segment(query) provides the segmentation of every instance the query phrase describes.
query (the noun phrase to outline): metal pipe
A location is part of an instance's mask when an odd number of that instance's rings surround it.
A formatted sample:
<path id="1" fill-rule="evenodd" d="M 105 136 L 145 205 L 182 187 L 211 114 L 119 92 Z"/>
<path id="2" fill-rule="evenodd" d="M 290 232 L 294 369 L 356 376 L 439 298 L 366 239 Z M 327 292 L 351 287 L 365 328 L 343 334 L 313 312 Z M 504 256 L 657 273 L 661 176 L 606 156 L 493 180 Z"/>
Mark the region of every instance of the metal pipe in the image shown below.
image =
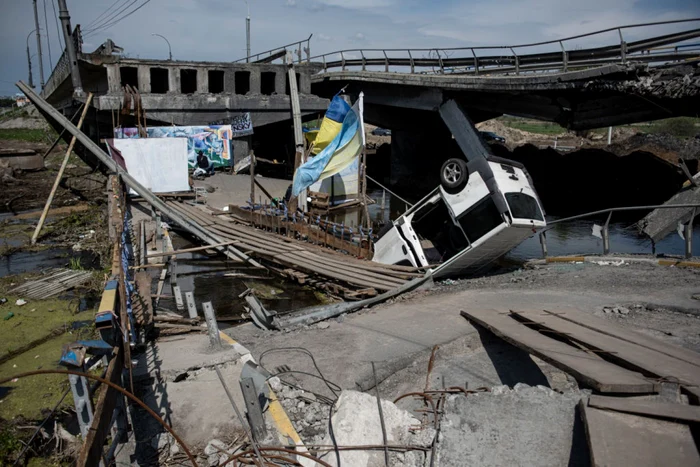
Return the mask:
<path id="1" fill-rule="evenodd" d="M 64 37 L 71 73 L 71 78 L 74 91 L 74 96 L 84 96 L 80 74 L 77 55 L 75 48 L 75 42 L 70 22 L 70 17 L 67 6 L 66 0 L 58 0 L 59 8 L 59 16 L 63 29 Z"/>
<path id="2" fill-rule="evenodd" d="M 641 210 L 667 209 L 682 208 L 696 208 L 700 207 L 700 204 L 676 204 L 674 205 L 662 205 L 640 206 L 610 208 L 569 217 L 548 222 L 548 227 L 557 224 L 570 221 L 593 216 L 611 212 Z"/>
<path id="3" fill-rule="evenodd" d="M 28 76 L 29 86 L 33 88 L 34 87 L 33 80 L 32 71 L 31 58 L 29 44 L 29 38 L 31 35 L 36 30 L 32 30 L 28 35 L 26 41 L 27 46 L 26 46 L 28 65 Z"/>
<path id="4" fill-rule="evenodd" d="M 164 36 L 160 34 L 154 33 L 150 34 L 153 36 L 157 36 L 163 38 L 166 42 L 168 46 L 169 52 L 169 61 L 172 61 L 172 56 L 171 45 L 167 38 Z"/>
<path id="5" fill-rule="evenodd" d="M 80 143 L 111 171 L 120 175 L 126 184 L 140 195 L 155 209 L 166 214 L 171 219 L 192 234 L 211 244 L 221 243 L 224 241 L 217 235 L 211 234 L 199 225 L 172 209 L 124 170 L 95 143 L 89 137 L 79 130 L 64 116 L 56 109 L 49 104 L 24 83 L 20 81 L 16 85 L 30 100 L 35 106 L 62 126 L 70 133 L 76 137 Z M 224 254 L 232 259 L 245 261 L 258 268 L 263 268 L 262 265 L 234 247 L 229 245 L 228 247 L 220 247 Z M 64 3 L 66 0 L 58 0 Z"/>
<path id="6" fill-rule="evenodd" d="M 42 91 L 44 90 L 45 84 L 43 66 L 43 61 L 40 29 L 38 16 L 37 5 L 37 0 L 33 0 L 33 5 L 35 24 L 35 29 L 37 44 L 38 58 L 39 62 L 40 80 L 40 86 Z"/>

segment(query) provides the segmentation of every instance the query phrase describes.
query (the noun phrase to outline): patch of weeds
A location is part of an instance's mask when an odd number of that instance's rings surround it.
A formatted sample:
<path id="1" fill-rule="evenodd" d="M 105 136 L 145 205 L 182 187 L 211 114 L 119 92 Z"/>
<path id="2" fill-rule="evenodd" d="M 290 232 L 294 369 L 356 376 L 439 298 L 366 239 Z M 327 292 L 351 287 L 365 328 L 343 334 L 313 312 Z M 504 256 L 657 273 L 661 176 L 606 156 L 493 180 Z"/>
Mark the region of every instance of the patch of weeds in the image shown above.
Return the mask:
<path id="1" fill-rule="evenodd" d="M 72 270 L 83 271 L 84 267 L 82 266 L 81 261 L 79 257 L 71 257 L 69 261 L 69 268 Z"/>
<path id="2" fill-rule="evenodd" d="M 56 137 L 43 129 L 32 129 L 21 128 L 17 129 L 0 129 L 0 140 L 16 140 L 39 143 L 46 142 L 50 137 Z"/>
<path id="3" fill-rule="evenodd" d="M 15 458 L 12 456 L 15 455 L 21 450 L 23 446 L 20 440 L 16 436 L 13 430 L 8 427 L 0 430 L 0 465 L 13 465 Z"/>

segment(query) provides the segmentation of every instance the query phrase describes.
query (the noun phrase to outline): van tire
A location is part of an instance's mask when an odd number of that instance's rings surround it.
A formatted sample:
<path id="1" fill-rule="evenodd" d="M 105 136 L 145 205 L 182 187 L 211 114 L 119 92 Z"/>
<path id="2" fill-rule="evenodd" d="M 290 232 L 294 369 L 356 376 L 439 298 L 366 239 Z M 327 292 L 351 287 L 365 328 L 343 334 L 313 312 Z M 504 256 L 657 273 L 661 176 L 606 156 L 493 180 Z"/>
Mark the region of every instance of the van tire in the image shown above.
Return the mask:
<path id="1" fill-rule="evenodd" d="M 443 163 L 440 173 L 440 179 L 443 189 L 450 194 L 455 194 L 461 191 L 467 184 L 469 177 L 466 161 L 459 158 L 451 158 Z"/>

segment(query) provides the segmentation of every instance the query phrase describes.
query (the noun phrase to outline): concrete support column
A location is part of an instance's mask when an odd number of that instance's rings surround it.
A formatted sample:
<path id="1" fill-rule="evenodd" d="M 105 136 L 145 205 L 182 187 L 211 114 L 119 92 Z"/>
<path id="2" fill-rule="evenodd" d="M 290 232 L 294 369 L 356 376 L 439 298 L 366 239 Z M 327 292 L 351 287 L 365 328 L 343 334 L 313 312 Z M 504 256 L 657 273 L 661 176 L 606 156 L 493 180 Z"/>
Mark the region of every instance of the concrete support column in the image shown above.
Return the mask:
<path id="1" fill-rule="evenodd" d="M 250 75 L 250 94 L 261 94 L 261 80 L 260 69 L 256 67 L 251 67 L 250 70 L 251 74 Z"/>
<path id="2" fill-rule="evenodd" d="M 234 164 L 247 157 L 251 148 L 251 136 L 247 136 L 238 138 L 232 140 L 232 147 L 234 159 Z"/>
<path id="3" fill-rule="evenodd" d="M 226 70 L 224 76 L 224 92 L 226 93 L 235 94 L 235 70 Z"/>
<path id="4" fill-rule="evenodd" d="M 275 90 L 278 95 L 285 95 L 285 92 L 287 84 L 287 73 L 283 71 L 280 71 L 275 73 Z"/>
<path id="5" fill-rule="evenodd" d="M 150 72 L 150 67 L 145 65 L 139 65 L 137 70 L 138 78 L 138 89 L 140 93 L 151 93 Z"/>
<path id="6" fill-rule="evenodd" d="M 117 94 L 121 92 L 121 79 L 120 70 L 118 65 L 106 65 L 107 72 L 108 86 L 108 93 L 113 94 Z"/>
<path id="7" fill-rule="evenodd" d="M 311 94 L 311 83 L 310 76 L 304 72 L 299 75 L 298 83 L 297 83 L 300 94 Z"/>
<path id="8" fill-rule="evenodd" d="M 197 71 L 197 94 L 204 94 L 209 93 L 208 69 L 203 68 L 199 68 Z"/>
<path id="9" fill-rule="evenodd" d="M 176 94 L 180 93 L 180 68 L 174 67 L 169 69 L 169 89 L 168 94 Z"/>

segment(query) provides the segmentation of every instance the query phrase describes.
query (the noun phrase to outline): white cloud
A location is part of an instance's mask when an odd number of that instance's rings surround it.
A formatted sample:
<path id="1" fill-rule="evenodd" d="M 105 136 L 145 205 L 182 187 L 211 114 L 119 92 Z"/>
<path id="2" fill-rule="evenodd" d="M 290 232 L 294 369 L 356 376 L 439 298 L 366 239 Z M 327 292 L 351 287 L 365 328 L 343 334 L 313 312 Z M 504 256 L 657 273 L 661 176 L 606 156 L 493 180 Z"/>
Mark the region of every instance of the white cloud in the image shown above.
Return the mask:
<path id="1" fill-rule="evenodd" d="M 334 40 L 333 39 L 333 38 L 323 33 L 318 33 L 320 34 L 313 36 L 316 38 L 320 41 L 326 42 Z"/>
<path id="2" fill-rule="evenodd" d="M 297 3 L 296 4 L 296 0 L 286 0 L 285 6 L 286 5 L 288 7 L 296 7 Z"/>

